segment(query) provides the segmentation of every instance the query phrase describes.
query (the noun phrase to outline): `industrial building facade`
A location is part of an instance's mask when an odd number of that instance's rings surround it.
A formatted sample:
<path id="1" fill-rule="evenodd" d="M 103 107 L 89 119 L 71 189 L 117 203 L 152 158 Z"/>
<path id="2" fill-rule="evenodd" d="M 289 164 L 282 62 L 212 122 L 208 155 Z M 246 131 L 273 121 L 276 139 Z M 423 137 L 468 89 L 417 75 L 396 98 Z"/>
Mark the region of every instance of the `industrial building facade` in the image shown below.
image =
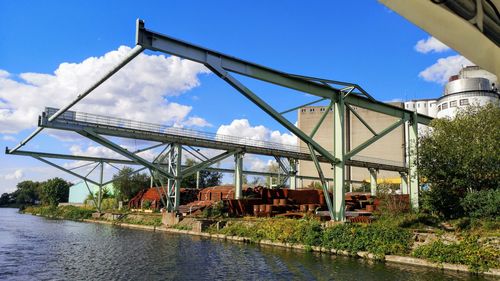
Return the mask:
<path id="1" fill-rule="evenodd" d="M 404 126 L 400 126 L 376 142 L 372 144 L 360 152 L 355 158 L 361 160 L 365 160 L 371 162 L 384 163 L 397 166 L 403 166 L 405 162 L 405 135 Z M 345 117 L 346 123 L 346 151 L 358 146 L 373 136 L 372 132 L 353 114 L 348 110 Z M 327 106 L 308 106 L 300 109 L 298 113 L 298 127 L 306 133 L 310 133 L 328 108 Z M 352 107 L 353 110 L 366 121 L 373 130 L 379 132 L 397 121 L 397 118 L 383 114 L 367 110 L 362 108 Z M 333 121 L 333 110 L 330 109 L 322 125 L 315 135 L 314 139 L 328 150 L 333 151 L 333 136 L 334 132 Z M 349 186 L 348 190 L 359 185 L 363 181 L 367 181 L 371 175 L 367 168 L 357 167 L 348 167 L 346 170 L 346 182 Z M 298 174 L 302 176 L 317 176 L 317 171 L 313 162 L 309 161 L 299 160 L 298 170 Z M 401 176 L 396 172 L 388 171 L 378 171 L 378 177 L 381 181 L 385 179 L 393 181 Z M 333 178 L 333 172 L 330 165 L 322 162 L 321 166 L 327 178 Z M 313 180 L 301 180 L 298 184 L 299 188 L 304 188 L 313 184 Z M 299 141 L 300 148 L 307 148 L 306 144 Z M 400 107 L 404 104 L 400 102 L 390 104 Z"/>
<path id="2" fill-rule="evenodd" d="M 437 99 L 423 99 L 391 103 L 390 104 L 436 118 L 453 118 L 459 109 L 472 105 L 484 106 L 489 103 L 500 105 L 500 98 L 496 76 L 476 66 L 468 66 L 461 69 L 457 75 L 451 76 L 443 91 L 443 95 Z M 406 126 L 401 126 L 361 151 L 356 157 L 360 160 L 365 160 L 370 162 L 385 163 L 398 166 L 408 165 L 407 160 L 408 134 L 405 130 Z M 397 118 L 360 108 L 352 107 L 356 114 L 346 110 L 346 131 L 345 142 L 347 151 L 369 139 L 373 134 L 355 115 L 362 117 L 374 131 L 379 132 L 395 122 Z M 327 106 L 308 106 L 300 109 L 298 113 L 298 127 L 306 133 L 310 133 L 328 108 Z M 320 144 L 330 151 L 333 150 L 333 137 L 334 133 L 333 118 L 333 112 L 331 108 L 314 138 Z M 364 181 L 370 181 L 370 172 L 367 168 L 355 167 L 349 167 L 346 171 L 346 190 L 352 190 Z M 298 175 L 303 176 L 317 176 L 317 172 L 313 162 L 300 160 L 298 166 Z M 378 182 L 400 183 L 400 176 L 397 172 L 385 171 L 376 171 Z M 333 172 L 330 164 L 322 163 L 322 168 L 327 178 L 333 179 Z M 314 184 L 312 180 L 301 180 L 298 184 L 298 188 L 305 188 Z M 428 130 L 423 125 L 419 125 L 420 134 L 425 134 Z M 299 145 L 303 148 L 307 148 L 306 144 L 299 140 Z"/>

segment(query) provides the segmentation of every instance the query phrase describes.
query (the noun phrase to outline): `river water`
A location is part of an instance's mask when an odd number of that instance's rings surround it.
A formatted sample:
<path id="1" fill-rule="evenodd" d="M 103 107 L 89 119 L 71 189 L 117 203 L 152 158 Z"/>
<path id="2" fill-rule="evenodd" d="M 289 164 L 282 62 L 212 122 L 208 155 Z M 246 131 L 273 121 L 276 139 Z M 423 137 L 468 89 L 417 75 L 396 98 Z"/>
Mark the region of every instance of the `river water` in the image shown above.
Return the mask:
<path id="1" fill-rule="evenodd" d="M 30 215 L 19 214 L 16 209 L 0 209 L 0 280 L 430 280 L 487 280 L 483 278 L 461 273 L 451 273 L 420 267 L 393 265 L 335 256 L 317 254 L 213 240 L 185 235 L 128 229 L 107 225 L 59 220 L 52 220 Z"/>

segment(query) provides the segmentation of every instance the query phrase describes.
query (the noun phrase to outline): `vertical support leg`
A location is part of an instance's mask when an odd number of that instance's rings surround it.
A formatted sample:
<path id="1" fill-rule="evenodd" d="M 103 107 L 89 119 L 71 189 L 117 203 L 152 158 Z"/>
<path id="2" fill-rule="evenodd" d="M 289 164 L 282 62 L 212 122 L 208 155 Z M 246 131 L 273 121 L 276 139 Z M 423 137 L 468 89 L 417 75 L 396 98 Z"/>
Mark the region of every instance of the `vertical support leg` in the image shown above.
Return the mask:
<path id="1" fill-rule="evenodd" d="M 174 210 L 178 210 L 178 208 L 180 205 L 180 190 L 182 178 L 181 172 L 182 158 L 182 145 L 178 144 L 175 144 L 174 149 L 176 154 L 175 165 L 175 177 L 174 204 Z"/>
<path id="2" fill-rule="evenodd" d="M 234 175 L 235 195 L 235 199 L 241 199 L 242 197 L 243 176 L 243 153 L 236 153 L 234 157 L 235 159 L 235 170 Z"/>
<path id="3" fill-rule="evenodd" d="M 377 170 L 375 169 L 370 168 L 369 170 L 370 174 L 370 192 L 372 196 L 376 196 L 377 190 Z"/>
<path id="4" fill-rule="evenodd" d="M 400 172 L 401 181 L 400 190 L 401 194 L 408 194 L 408 177 L 406 173 L 402 172 Z"/>
<path id="5" fill-rule="evenodd" d="M 345 157 L 344 118 L 344 97 L 342 93 L 338 95 L 338 100 L 335 104 L 334 109 L 334 157 L 340 160 L 339 162 L 334 164 L 334 215 L 336 221 L 345 221 L 345 188 L 344 184 L 345 176 Z"/>
<path id="6" fill-rule="evenodd" d="M 200 189 L 200 171 L 197 171 L 196 174 L 196 189 Z"/>
<path id="7" fill-rule="evenodd" d="M 408 178 L 409 184 L 409 188 L 411 207 L 417 211 L 419 207 L 418 199 L 419 187 L 417 164 L 418 140 L 418 130 L 417 113 L 415 112 L 412 117 L 412 119 L 409 128 L 409 155 L 408 159 L 409 171 Z"/>
<path id="8" fill-rule="evenodd" d="M 99 212 L 101 211 L 102 203 L 102 193 L 103 181 L 104 167 L 104 163 L 102 162 L 100 162 L 100 179 L 99 186 L 98 203 L 98 208 Z"/>
<path id="9" fill-rule="evenodd" d="M 295 190 L 297 189 L 297 181 L 296 177 L 297 171 L 297 160 L 295 159 L 289 159 L 290 167 L 289 174 L 289 178 L 290 182 L 289 187 L 290 189 Z"/>

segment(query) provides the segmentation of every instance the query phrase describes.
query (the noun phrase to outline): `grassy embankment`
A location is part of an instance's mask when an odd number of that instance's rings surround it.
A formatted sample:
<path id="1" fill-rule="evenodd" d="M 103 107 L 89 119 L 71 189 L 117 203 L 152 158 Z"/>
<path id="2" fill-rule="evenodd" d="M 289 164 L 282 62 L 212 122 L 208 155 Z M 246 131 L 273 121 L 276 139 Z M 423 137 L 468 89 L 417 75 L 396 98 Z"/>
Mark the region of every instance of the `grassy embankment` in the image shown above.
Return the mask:
<path id="1" fill-rule="evenodd" d="M 22 212 L 57 219 L 81 220 L 88 219 L 92 219 L 92 215 L 95 211 L 95 209 L 88 207 L 64 206 L 55 207 L 53 206 L 29 206 L 20 212 Z M 157 213 L 144 213 L 122 212 L 123 216 L 112 221 L 117 224 L 124 223 L 139 225 L 158 226 L 162 225 L 161 219 L 161 215 Z M 97 220 L 108 220 L 106 217 L 102 217 Z M 118 213 L 115 210 L 114 213 Z"/>

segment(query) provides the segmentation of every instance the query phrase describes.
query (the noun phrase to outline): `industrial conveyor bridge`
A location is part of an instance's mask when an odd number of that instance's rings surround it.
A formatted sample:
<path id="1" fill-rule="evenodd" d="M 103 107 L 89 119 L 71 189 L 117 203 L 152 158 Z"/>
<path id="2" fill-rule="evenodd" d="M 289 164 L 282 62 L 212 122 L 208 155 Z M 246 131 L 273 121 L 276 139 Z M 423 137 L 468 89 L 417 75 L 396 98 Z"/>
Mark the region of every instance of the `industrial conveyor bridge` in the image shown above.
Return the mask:
<path id="1" fill-rule="evenodd" d="M 59 110 L 54 108 L 46 108 L 39 120 L 40 127 L 78 132 L 84 132 L 90 129 L 96 133 L 109 136 L 144 140 L 162 143 L 176 143 L 182 145 L 230 151 L 240 151 L 246 153 L 300 160 L 313 161 L 308 148 L 298 146 L 260 140 L 193 130 L 144 122 L 81 112 L 68 111 L 52 121 L 48 119 Z M 403 162 L 393 161 L 356 155 L 351 159 L 346 161 L 346 165 L 391 171 L 405 172 L 407 168 Z M 318 162 L 329 163 L 328 159 L 317 154 Z"/>
<path id="2" fill-rule="evenodd" d="M 158 189 L 163 188 L 167 198 L 162 198 L 164 204 L 171 211 L 177 210 L 180 202 L 180 186 L 182 179 L 199 171 L 214 169 L 213 165 L 233 155 L 235 164 L 234 173 L 235 199 L 242 198 L 243 173 L 243 154 L 248 153 L 273 156 L 282 170 L 290 180 L 290 188 L 295 188 L 298 159 L 311 160 L 315 164 L 331 218 L 340 221 L 345 220 L 345 166 L 367 167 L 371 172 L 372 194 L 376 189 L 376 170 L 380 169 L 400 172 L 403 181 L 407 186 L 412 206 L 418 209 L 418 192 L 419 184 L 416 161 L 419 124 L 428 125 L 432 118 L 415 112 L 387 104 L 376 100 L 357 84 L 287 73 L 247 61 L 146 29 L 143 20 L 137 20 L 136 46 L 121 62 L 82 92 L 68 105 L 60 109 L 47 108 L 40 118 L 38 128 L 18 145 L 12 149 L 6 148 L 6 154 L 31 156 L 83 180 L 97 185 L 101 188 L 106 184 L 103 179 L 104 165 L 127 164 L 142 166 L 133 173 L 147 169 L 151 174 L 152 180 Z M 298 138 L 304 146 L 293 146 L 195 131 L 77 112 L 69 110 L 146 49 L 180 57 L 203 65 Z M 19 150 L 45 128 L 72 131 L 109 149 L 127 159 L 121 159 L 58 154 Z M 273 84 L 297 92 L 307 93 L 320 99 L 279 112 L 239 80 L 235 74 Z M 401 126 L 405 126 L 408 133 L 408 146 L 406 164 L 359 156 L 359 152 Z M 301 108 L 322 101 L 329 102 L 327 108 L 311 132 L 307 133 L 293 124 L 285 115 Z M 351 113 L 374 135 L 354 148 L 346 148 L 346 112 Z M 376 131 L 354 109 L 360 108 L 393 117 L 397 121 L 382 130 Z M 331 109 L 333 113 L 333 150 L 327 149 L 313 138 Z M 53 158 L 86 161 L 94 166 L 87 175 L 82 175 L 71 169 L 47 160 Z M 106 136 L 152 141 L 158 144 L 134 151 L 129 151 Z M 329 179 L 325 177 L 320 162 L 330 163 L 333 170 L 333 201 L 329 193 Z M 193 166 L 187 167 L 182 165 L 182 151 L 188 152 L 200 161 Z M 217 149 L 225 152 L 208 158 L 192 146 Z M 162 148 L 152 161 L 141 156 L 143 151 Z M 88 175 L 100 166 L 100 180 L 91 180 Z M 96 206 L 100 207 L 100 194 Z"/>

